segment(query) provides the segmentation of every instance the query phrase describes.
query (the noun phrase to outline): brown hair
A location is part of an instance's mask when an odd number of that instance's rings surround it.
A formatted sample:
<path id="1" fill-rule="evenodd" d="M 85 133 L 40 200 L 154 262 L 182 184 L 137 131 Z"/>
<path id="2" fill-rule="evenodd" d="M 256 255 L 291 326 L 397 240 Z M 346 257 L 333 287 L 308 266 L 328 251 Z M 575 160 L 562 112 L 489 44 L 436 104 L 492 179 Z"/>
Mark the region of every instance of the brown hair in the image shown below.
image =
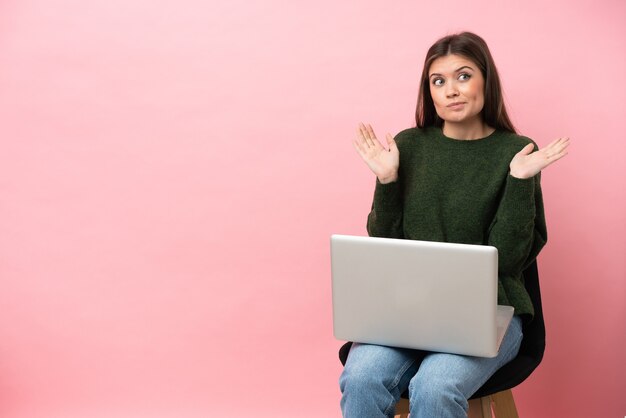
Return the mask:
<path id="1" fill-rule="evenodd" d="M 479 68 L 485 80 L 484 105 L 481 113 L 483 120 L 487 125 L 514 133 L 517 133 L 508 116 L 503 99 L 501 84 L 496 67 L 487 45 L 483 39 L 477 35 L 470 32 L 462 32 L 462 33 L 445 36 L 433 44 L 427 52 L 422 73 L 416 111 L 416 123 L 419 128 L 425 128 L 431 126 L 443 126 L 443 120 L 437 115 L 430 92 L 428 72 L 433 61 L 440 57 L 452 54 L 460 55 L 474 62 Z"/>

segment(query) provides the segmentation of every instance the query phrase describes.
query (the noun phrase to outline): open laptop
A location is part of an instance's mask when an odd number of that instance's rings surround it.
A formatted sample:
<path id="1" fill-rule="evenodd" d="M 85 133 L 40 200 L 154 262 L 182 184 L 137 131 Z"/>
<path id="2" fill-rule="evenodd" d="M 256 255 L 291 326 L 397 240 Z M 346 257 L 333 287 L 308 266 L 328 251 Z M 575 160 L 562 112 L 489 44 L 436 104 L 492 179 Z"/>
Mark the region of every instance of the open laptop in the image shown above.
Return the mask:
<path id="1" fill-rule="evenodd" d="M 505 332 L 513 316 L 513 306 L 497 306 L 497 290 L 498 256 L 496 248 L 489 246 L 341 235 L 331 235 L 331 262 L 334 335 L 337 339 L 391 346 L 486 357 L 495 357 Z"/>

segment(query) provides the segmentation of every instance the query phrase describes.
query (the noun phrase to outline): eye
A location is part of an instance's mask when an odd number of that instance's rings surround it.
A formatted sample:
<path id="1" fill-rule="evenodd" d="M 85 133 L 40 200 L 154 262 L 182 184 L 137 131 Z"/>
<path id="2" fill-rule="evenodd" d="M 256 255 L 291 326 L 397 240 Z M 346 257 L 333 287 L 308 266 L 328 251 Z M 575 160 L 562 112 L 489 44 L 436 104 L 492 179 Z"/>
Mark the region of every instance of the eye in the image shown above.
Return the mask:
<path id="1" fill-rule="evenodd" d="M 465 73 L 461 73 L 458 78 L 461 81 L 466 81 L 470 79 L 471 78 L 471 74 Z"/>
<path id="2" fill-rule="evenodd" d="M 442 86 L 444 84 L 444 80 L 441 78 L 439 77 L 432 80 L 432 84 L 436 86 Z"/>

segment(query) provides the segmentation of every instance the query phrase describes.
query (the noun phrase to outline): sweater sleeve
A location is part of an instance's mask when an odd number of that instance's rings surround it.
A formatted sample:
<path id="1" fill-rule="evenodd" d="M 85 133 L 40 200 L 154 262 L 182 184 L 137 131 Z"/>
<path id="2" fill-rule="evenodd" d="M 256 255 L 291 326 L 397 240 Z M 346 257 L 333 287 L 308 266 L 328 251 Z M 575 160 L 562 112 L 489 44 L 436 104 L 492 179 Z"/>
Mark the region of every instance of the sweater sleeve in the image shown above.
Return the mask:
<path id="1" fill-rule="evenodd" d="M 404 238 L 402 225 L 403 207 L 401 193 L 400 178 L 396 182 L 385 184 L 381 184 L 377 178 L 372 207 L 368 217 L 367 226 L 368 235 L 373 237 L 394 238 Z"/>
<path id="2" fill-rule="evenodd" d="M 509 174 L 506 181 L 505 189 L 489 231 L 488 243 L 498 248 L 499 272 L 499 278 L 521 278 L 521 273 L 537 256 L 547 241 L 547 234 L 540 182 L 541 172 L 534 177 L 529 179 L 518 179 Z"/>

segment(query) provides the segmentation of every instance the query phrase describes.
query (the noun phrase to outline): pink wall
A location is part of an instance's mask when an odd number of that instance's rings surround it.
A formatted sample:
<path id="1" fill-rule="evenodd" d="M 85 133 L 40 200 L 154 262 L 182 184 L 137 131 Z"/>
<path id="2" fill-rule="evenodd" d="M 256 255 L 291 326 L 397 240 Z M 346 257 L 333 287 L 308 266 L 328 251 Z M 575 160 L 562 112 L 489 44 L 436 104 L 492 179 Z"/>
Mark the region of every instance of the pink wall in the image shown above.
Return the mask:
<path id="1" fill-rule="evenodd" d="M 522 132 L 543 144 L 562 134 L 573 137 L 571 155 L 543 175 L 551 242 L 539 258 L 549 342 L 543 365 L 514 393 L 523 417 L 622 417 L 626 412 L 625 262 L 626 210 L 624 154 L 626 3 L 618 0 L 580 1 L 469 2 L 456 0 L 440 3 L 353 1 L 344 2 L 214 1 L 5 0 L 0 5 L 0 396 L 0 416 L 14 418 L 47 417 L 221 417 L 233 408 L 248 416 L 287 416 L 297 406 L 299 417 L 339 416 L 337 342 L 332 338 L 328 238 L 331 233 L 363 234 L 374 181 L 350 145 L 357 122 L 371 121 L 381 134 L 411 127 L 421 62 L 428 46 L 441 35 L 461 29 L 475 30 L 489 42 L 499 67 L 514 120 Z"/>

